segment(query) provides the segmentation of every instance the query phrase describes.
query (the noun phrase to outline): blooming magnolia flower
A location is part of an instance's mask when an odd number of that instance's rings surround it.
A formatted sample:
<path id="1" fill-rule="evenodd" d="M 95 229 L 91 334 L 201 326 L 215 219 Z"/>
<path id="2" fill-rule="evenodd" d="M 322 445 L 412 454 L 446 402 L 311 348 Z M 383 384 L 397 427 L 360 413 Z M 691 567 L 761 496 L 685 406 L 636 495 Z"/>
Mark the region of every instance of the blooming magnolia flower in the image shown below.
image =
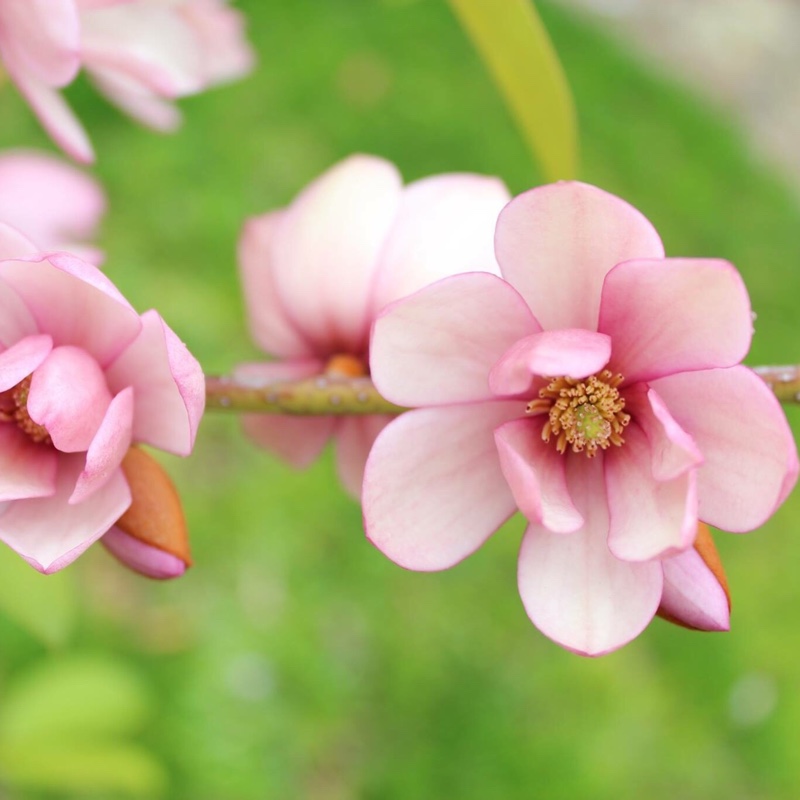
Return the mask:
<path id="1" fill-rule="evenodd" d="M 776 398 L 755 374 L 739 364 L 751 344 L 752 320 L 748 297 L 739 275 L 728 262 L 708 259 L 665 259 L 662 245 L 650 222 L 622 200 L 581 183 L 562 183 L 535 189 L 515 198 L 499 216 L 494 246 L 504 279 L 479 273 L 450 277 L 386 308 L 377 319 L 371 345 L 372 378 L 381 394 L 403 406 L 426 406 L 401 415 L 378 437 L 366 467 L 363 510 L 368 537 L 389 557 L 411 570 L 446 569 L 470 554 L 518 508 L 530 521 L 520 551 L 518 582 L 525 609 L 538 629 L 569 649 L 591 656 L 613 650 L 637 636 L 660 606 L 665 615 L 702 630 L 728 628 L 728 600 L 713 570 L 693 545 L 700 520 L 728 531 L 743 532 L 763 524 L 795 484 L 799 464 L 790 431 Z"/>
<path id="2" fill-rule="evenodd" d="M 136 120 L 160 130 L 173 130 L 180 122 L 180 114 L 171 101 L 245 74 L 252 68 L 253 52 L 244 39 L 242 17 L 222 0 L 0 0 L 0 59 L 54 141 L 78 161 L 93 161 L 93 149 L 84 129 L 57 91 L 72 81 L 82 65 L 101 92 Z"/>
<path id="3" fill-rule="evenodd" d="M 100 186 L 94 179 L 57 158 L 44 153 L 20 150 L 0 154 L 0 219 L 21 231 L 43 251 L 62 250 L 71 252 L 92 263 L 99 264 L 103 259 L 103 253 L 95 247 L 81 243 L 93 237 L 106 206 L 105 196 Z"/>
<path id="4" fill-rule="evenodd" d="M 288 208 L 253 218 L 245 224 L 239 251 L 245 298 L 252 337 L 263 350 L 283 360 L 277 362 L 243 365 L 236 370 L 237 378 L 270 382 L 302 379 L 323 373 L 352 376 L 367 375 L 369 332 L 374 317 L 385 304 L 443 277 L 462 270 L 498 271 L 491 245 L 496 216 L 508 199 L 508 192 L 498 179 L 466 174 L 440 175 L 417 181 L 403 188 L 397 168 L 382 159 L 359 154 L 336 165 L 306 188 Z M 359 496 L 365 459 L 376 436 L 392 417 L 386 415 L 306 418 L 252 414 L 244 418 L 245 431 L 258 443 L 300 468 L 314 461 L 329 439 L 335 439 L 338 473 L 349 492 Z"/>
<path id="5" fill-rule="evenodd" d="M 66 253 L 43 255 L 15 229 L 4 225 L 0 227 L 0 427 L 0 502 L 0 538 L 40 571 L 50 573 L 67 565 L 119 521 L 131 503 L 131 488 L 121 465 L 132 443 L 144 443 L 184 456 L 191 451 L 204 404 L 204 380 L 198 363 L 154 310 L 139 316 L 98 268 Z"/>

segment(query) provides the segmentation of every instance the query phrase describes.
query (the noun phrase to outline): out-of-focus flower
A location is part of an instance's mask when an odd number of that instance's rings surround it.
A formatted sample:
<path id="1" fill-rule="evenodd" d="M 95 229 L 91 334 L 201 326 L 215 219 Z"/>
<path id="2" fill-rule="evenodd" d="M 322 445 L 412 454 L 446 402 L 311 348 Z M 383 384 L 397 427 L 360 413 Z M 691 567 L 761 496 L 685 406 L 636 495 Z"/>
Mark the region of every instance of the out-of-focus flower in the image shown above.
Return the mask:
<path id="1" fill-rule="evenodd" d="M 103 252 L 85 242 L 93 238 L 106 207 L 105 196 L 99 184 L 89 176 L 54 156 L 32 151 L 5 151 L 0 157 L 0 220 L 19 229 L 43 251 L 64 250 L 72 253 L 91 263 L 98 264 L 103 260 Z"/>
<path id="2" fill-rule="evenodd" d="M 569 649 L 591 656 L 608 652 L 634 638 L 658 610 L 694 628 L 727 629 L 728 601 L 718 578 L 694 545 L 699 520 L 738 533 L 762 525 L 793 488 L 798 470 L 796 447 L 777 399 L 754 373 L 739 364 L 750 347 L 752 320 L 747 293 L 736 270 L 728 262 L 706 259 L 666 259 L 657 232 L 637 210 L 599 189 L 579 183 L 561 183 L 532 190 L 514 199 L 499 216 L 494 247 L 503 277 L 474 274 L 448 278 L 388 307 L 376 320 L 371 347 L 372 377 L 380 393 L 401 406 L 426 406 L 401 415 L 378 437 L 367 464 L 363 490 L 367 535 L 389 557 L 411 570 L 447 569 L 471 553 L 518 508 L 529 520 L 519 559 L 519 588 L 528 616 L 541 631 Z"/>
<path id="3" fill-rule="evenodd" d="M 248 73 L 255 58 L 244 37 L 242 16 L 222 0 L 39 0 L 0 0 L 0 59 L 52 138 L 72 157 L 83 162 L 93 161 L 94 153 L 85 131 L 57 90 L 71 82 L 82 65 L 100 91 L 124 111 L 146 125 L 162 130 L 173 130 L 180 122 L 180 114 L 172 101 Z"/>
<path id="4" fill-rule="evenodd" d="M 395 166 L 377 157 L 357 155 L 340 162 L 307 187 L 288 208 L 250 219 L 244 227 L 239 252 L 245 300 L 253 339 L 265 351 L 281 361 L 244 365 L 235 370 L 238 378 L 268 381 L 297 380 L 320 374 L 354 377 L 368 374 L 369 329 L 377 313 L 388 303 L 440 278 L 465 270 L 499 271 L 491 247 L 496 216 L 508 199 L 508 192 L 498 179 L 468 174 L 437 175 L 404 186 Z M 258 443 L 300 469 L 315 460 L 329 439 L 335 439 L 338 472 L 345 487 L 355 496 L 359 496 L 364 464 L 375 437 L 391 418 L 387 415 L 307 418 L 251 414 L 244 418 L 245 431 Z"/>
<path id="5" fill-rule="evenodd" d="M 121 465 L 132 443 L 144 443 L 182 456 L 190 453 L 204 405 L 204 379 L 198 363 L 154 310 L 138 315 L 113 285 L 97 268 L 67 253 L 43 255 L 16 230 L 0 225 L 0 421 L 0 502 L 0 538 L 37 569 L 48 574 L 66 566 L 117 523 L 131 504 L 131 488 Z"/>

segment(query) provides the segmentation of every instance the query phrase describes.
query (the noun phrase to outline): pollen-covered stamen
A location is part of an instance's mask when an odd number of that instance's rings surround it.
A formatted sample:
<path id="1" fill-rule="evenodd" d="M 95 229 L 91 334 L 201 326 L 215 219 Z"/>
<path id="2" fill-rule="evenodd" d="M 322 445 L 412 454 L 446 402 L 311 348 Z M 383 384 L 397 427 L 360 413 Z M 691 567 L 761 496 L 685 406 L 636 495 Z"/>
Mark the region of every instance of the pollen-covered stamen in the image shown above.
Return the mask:
<path id="1" fill-rule="evenodd" d="M 325 374 L 332 377 L 351 378 L 365 377 L 369 375 L 369 371 L 366 363 L 361 357 L 346 353 L 333 355 L 329 358 L 324 369 Z"/>
<path id="2" fill-rule="evenodd" d="M 555 436 L 557 450 L 564 454 L 569 445 L 574 453 L 584 452 L 589 457 L 595 456 L 598 450 L 625 443 L 622 433 L 630 421 L 630 415 L 624 412 L 625 402 L 618 389 L 624 380 L 624 376 L 605 370 L 580 381 L 566 376 L 550 379 L 547 385 L 539 391 L 539 398 L 530 402 L 526 410 L 529 415 L 548 414 L 548 419 L 542 428 L 542 438 L 547 442 Z"/>
<path id="3" fill-rule="evenodd" d="M 28 413 L 27 402 L 32 376 L 28 376 L 11 389 L 0 395 L 0 422 L 13 422 L 36 443 L 51 444 L 51 438 L 46 428 L 33 421 Z"/>

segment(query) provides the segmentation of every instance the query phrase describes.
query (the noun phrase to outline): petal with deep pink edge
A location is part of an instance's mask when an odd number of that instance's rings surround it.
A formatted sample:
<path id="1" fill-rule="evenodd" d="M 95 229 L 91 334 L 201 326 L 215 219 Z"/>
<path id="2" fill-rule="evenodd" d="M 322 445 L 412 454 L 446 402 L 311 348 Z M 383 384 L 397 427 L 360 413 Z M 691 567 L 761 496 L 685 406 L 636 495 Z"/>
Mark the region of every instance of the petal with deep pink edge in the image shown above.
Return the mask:
<path id="1" fill-rule="evenodd" d="M 367 458 L 376 438 L 386 425 L 395 418 L 391 415 L 366 415 L 346 417 L 339 420 L 335 435 L 336 441 L 335 445 L 337 473 L 346 490 L 356 499 L 360 499 L 365 466 Z"/>
<path id="2" fill-rule="evenodd" d="M 671 415 L 665 404 L 656 391 L 643 383 L 625 392 L 626 410 L 646 434 L 650 448 L 652 476 L 658 481 L 669 481 L 701 465 L 704 459 L 697 445 L 689 434 L 681 428 Z"/>
<path id="3" fill-rule="evenodd" d="M 275 285 L 287 312 L 292 316 L 305 337 L 323 352 L 363 352 L 366 347 L 370 321 L 368 305 L 373 275 L 381 248 L 389 231 L 400 199 L 401 179 L 395 167 L 387 161 L 369 156 L 357 155 L 340 162 L 307 187 L 286 210 L 274 237 Z"/>
<path id="4" fill-rule="evenodd" d="M 59 458 L 56 492 L 52 497 L 16 501 L 9 505 L 0 519 L 0 538 L 39 571 L 48 574 L 67 566 L 113 525 L 131 504 L 131 494 L 121 469 L 114 472 L 104 486 L 80 504 L 69 505 L 67 501 L 83 468 L 84 460 L 82 455 L 62 455 Z"/>
<path id="5" fill-rule="evenodd" d="M 611 339 L 607 335 L 580 329 L 562 329 L 551 331 L 543 331 L 524 338 L 515 343 L 492 368 L 489 379 L 490 390 L 496 395 L 513 395 L 531 391 L 534 376 L 566 376 L 577 379 L 581 379 L 600 371 L 607 363 L 611 354 Z"/>
<path id="6" fill-rule="evenodd" d="M 53 347 L 52 338 L 47 335 L 33 335 L 20 340 L 0 354 L 0 392 L 6 391 L 12 388 L 29 375 L 42 364 L 51 352 Z"/>
<path id="7" fill-rule="evenodd" d="M 753 327 L 749 298 L 741 277 L 730 263 L 721 260 L 676 258 L 655 260 L 637 260 L 619 264 L 604 278 L 598 330 L 611 335 L 614 345 L 613 367 L 631 383 L 650 380 L 679 372 L 731 366 L 739 363 L 749 350 Z"/>
<path id="8" fill-rule="evenodd" d="M 694 540 L 697 528 L 697 475 L 695 469 L 689 469 L 671 480 L 660 481 L 653 478 L 651 449 L 645 434 L 634 422 L 626 429 L 624 446 L 610 448 L 605 454 L 604 459 L 609 515 L 608 547 L 617 558 L 627 561 L 645 561 L 670 555 L 690 547 Z"/>
<path id="9" fill-rule="evenodd" d="M 661 561 L 664 573 L 664 585 L 661 603 L 661 609 L 669 616 L 692 628 L 707 631 L 727 631 L 730 627 L 730 609 L 726 593 L 718 580 L 695 549 L 690 549 L 673 557 Z"/>
<path id="10" fill-rule="evenodd" d="M 586 521 L 583 529 L 568 535 L 554 534 L 533 523 L 528 528 L 521 547 L 518 575 L 519 590 L 527 614 L 540 631 L 566 648 L 582 655 L 598 656 L 621 647 L 639 634 L 651 620 L 657 610 L 662 592 L 663 576 L 660 562 L 630 563 L 616 559 L 607 548 L 608 521 L 601 459 L 581 458 L 568 459 L 568 484 L 572 498 Z"/>
<path id="11" fill-rule="evenodd" d="M 284 358 L 301 358 L 313 355 L 313 350 L 287 312 L 275 286 L 273 245 L 274 233 L 284 212 L 272 212 L 248 220 L 245 224 L 238 245 L 238 258 L 249 327 L 253 339 L 265 352 Z"/>
<path id="12" fill-rule="evenodd" d="M 104 485 L 111 475 L 120 465 L 131 444 L 134 409 L 134 391 L 132 387 L 128 387 L 115 396 L 109 405 L 103 420 L 87 451 L 85 467 L 78 479 L 75 489 L 68 502 L 72 504 L 80 503 Z"/>
<path id="13" fill-rule="evenodd" d="M 388 557 L 405 568 L 422 571 L 442 570 L 454 565 L 475 551 L 516 509 L 515 501 L 500 468 L 493 433 L 497 426 L 520 414 L 519 402 L 493 402 L 416 410 L 404 413 L 386 427 L 377 438 L 366 465 L 362 500 L 367 537 Z"/>
<path id="14" fill-rule="evenodd" d="M 95 360 L 82 349 L 70 346 L 62 346 L 53 349 L 42 364 L 33 372 L 27 402 L 27 410 L 32 420 L 47 429 L 54 446 L 62 452 L 79 452 L 87 450 L 98 431 L 112 399 L 103 372 Z"/>
<path id="15" fill-rule="evenodd" d="M 797 452 L 788 424 L 778 401 L 763 381 L 744 366 L 674 375 L 655 381 L 653 386 L 678 424 L 691 435 L 706 460 L 698 471 L 699 517 L 710 525 L 733 532 L 742 532 L 754 529 L 764 523 L 784 500 L 796 482 L 798 470 Z"/>
<path id="16" fill-rule="evenodd" d="M 37 497 L 46 497 L 55 493 L 56 483 L 57 454 L 52 448 L 44 447 L 35 443 L 15 425 L 3 424 L 0 427 L 0 502 Z"/>
<path id="17" fill-rule="evenodd" d="M 371 303 L 373 317 L 388 303 L 408 295 L 442 278 L 463 272 L 484 271 L 500 275 L 493 248 L 494 231 L 498 215 L 509 199 L 508 189 L 496 178 L 464 174 L 447 174 L 426 178 L 409 184 L 402 194 L 396 218 L 380 255 L 378 269 L 375 275 Z"/>
<path id="18" fill-rule="evenodd" d="M 147 544 L 135 538 L 124 532 L 114 525 L 100 540 L 109 552 L 125 566 L 147 577 L 163 580 L 179 577 L 186 571 L 186 565 L 182 560 L 171 554 Z"/>
<path id="19" fill-rule="evenodd" d="M 584 520 L 573 504 L 566 484 L 565 467 L 566 458 L 551 445 L 544 442 L 541 437 L 541 424 L 529 419 L 520 419 L 505 423 L 496 429 L 494 433 L 502 470 L 520 510 L 529 521 L 541 524 L 548 530 L 555 533 L 571 533 L 581 528 Z"/>
<path id="20" fill-rule="evenodd" d="M 94 163 L 95 156 L 91 143 L 85 130 L 69 106 L 57 91 L 27 75 L 15 75 L 15 82 L 42 125 L 54 142 L 76 161 L 87 164 Z"/>
<path id="21" fill-rule="evenodd" d="M 34 243 L 20 231 L 14 227 L 1 221 L 0 224 L 0 260 L 23 258 L 36 255 L 40 251 Z"/>
<path id="22" fill-rule="evenodd" d="M 140 335 L 114 362 L 107 371 L 108 386 L 117 393 L 127 386 L 133 386 L 135 393 L 133 439 L 179 455 L 187 455 L 191 452 L 205 404 L 205 381 L 200 365 L 156 311 L 150 310 L 141 316 L 142 329 Z"/>
<path id="23" fill-rule="evenodd" d="M 37 259 L 25 261 L 11 260 L 0 262 L 0 275 L 22 298 L 35 319 L 39 330 L 52 336 L 55 345 L 74 345 L 82 348 L 92 355 L 103 368 L 135 339 L 141 328 L 139 317 L 109 280 L 95 267 L 67 254 L 60 253 Z"/>
<path id="24" fill-rule="evenodd" d="M 571 328 L 597 329 L 601 289 L 606 274 L 618 263 L 635 258 L 663 258 L 663 246 L 655 230 L 642 214 L 622 200 L 595 187 L 576 182 L 560 182 L 525 192 L 510 202 L 499 216 L 495 240 L 496 252 L 503 276 L 522 294 L 544 329 Z"/>
<path id="25" fill-rule="evenodd" d="M 36 79 L 52 86 L 64 86 L 74 79 L 80 66 L 80 22 L 74 0 L 5 0 L 0 6 L 0 53 L 7 69 L 15 76 L 21 72 L 28 73 Z"/>
<path id="26" fill-rule="evenodd" d="M 378 391 L 387 399 L 402 406 L 434 405 L 492 399 L 488 377 L 493 366 L 515 341 L 541 330 L 518 292 L 500 278 L 486 273 L 470 273 L 446 278 L 386 307 L 374 323 L 370 349 L 370 372 Z"/>

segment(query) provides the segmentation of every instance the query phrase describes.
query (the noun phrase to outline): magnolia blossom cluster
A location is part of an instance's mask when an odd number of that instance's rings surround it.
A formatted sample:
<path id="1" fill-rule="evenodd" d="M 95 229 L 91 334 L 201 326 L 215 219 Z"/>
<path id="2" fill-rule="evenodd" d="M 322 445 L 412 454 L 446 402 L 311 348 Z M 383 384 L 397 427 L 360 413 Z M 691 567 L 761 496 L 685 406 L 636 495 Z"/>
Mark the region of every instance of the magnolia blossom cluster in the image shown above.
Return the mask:
<path id="1" fill-rule="evenodd" d="M 87 163 L 94 159 L 93 149 L 84 129 L 58 91 L 72 82 L 82 68 L 97 88 L 113 103 L 145 125 L 161 130 L 173 130 L 181 120 L 173 100 L 245 74 L 252 66 L 253 54 L 243 35 L 243 21 L 239 13 L 228 7 L 225 0 L 0 0 L 0 64 L 20 90 L 50 136 L 73 158 Z"/>

